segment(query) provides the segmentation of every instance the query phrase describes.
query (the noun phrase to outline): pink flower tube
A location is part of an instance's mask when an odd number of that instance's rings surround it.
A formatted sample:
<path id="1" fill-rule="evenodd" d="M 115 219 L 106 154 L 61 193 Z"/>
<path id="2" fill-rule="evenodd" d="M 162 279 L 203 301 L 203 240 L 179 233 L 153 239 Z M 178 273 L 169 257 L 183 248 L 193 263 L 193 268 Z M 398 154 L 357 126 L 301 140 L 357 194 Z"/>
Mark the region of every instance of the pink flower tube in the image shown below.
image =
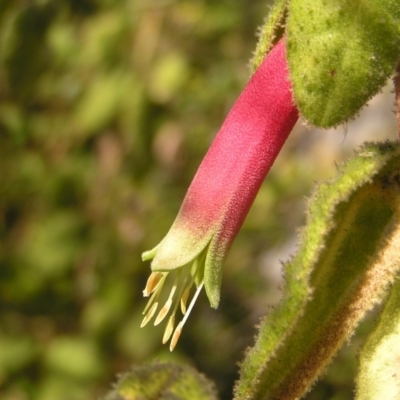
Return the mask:
<path id="1" fill-rule="evenodd" d="M 223 261 L 249 210 L 264 179 L 292 129 L 298 118 L 298 111 L 293 99 L 286 58 L 285 42 L 283 38 L 269 53 L 254 74 L 232 108 L 202 162 L 188 190 L 178 215 L 168 233 L 156 248 L 143 254 L 143 260 L 152 260 L 151 267 L 152 271 L 143 294 L 151 297 L 144 311 L 142 326 L 146 325 L 158 311 L 154 324 L 158 325 L 166 316 L 170 314 L 164 333 L 163 344 L 171 338 L 170 350 L 175 347 L 188 316 L 203 286 L 213 309 L 219 305 Z M 171 288 L 163 300 L 161 293 L 167 278 L 170 282 Z M 175 329 L 175 317 L 179 304 L 183 317 Z M 187 302 L 193 286 L 194 294 L 188 307 Z M 158 310 L 160 302 L 162 307 Z"/>

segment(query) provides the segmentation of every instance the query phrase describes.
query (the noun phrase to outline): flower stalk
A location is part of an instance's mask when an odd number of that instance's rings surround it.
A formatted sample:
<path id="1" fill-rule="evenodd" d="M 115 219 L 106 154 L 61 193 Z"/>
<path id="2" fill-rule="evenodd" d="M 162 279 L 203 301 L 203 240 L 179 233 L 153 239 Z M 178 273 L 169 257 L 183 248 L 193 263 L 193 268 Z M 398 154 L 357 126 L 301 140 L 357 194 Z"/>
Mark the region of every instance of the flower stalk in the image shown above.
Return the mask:
<path id="1" fill-rule="evenodd" d="M 223 261 L 247 214 L 265 177 L 270 169 L 298 118 L 298 111 L 292 96 L 292 87 L 288 77 L 285 40 L 281 39 L 264 59 L 233 106 L 202 162 L 189 188 L 179 212 L 169 232 L 157 247 L 143 254 L 143 260 L 152 260 L 151 267 L 152 271 L 143 294 L 151 297 L 144 311 L 143 327 L 155 316 L 154 324 L 157 325 L 169 315 L 163 339 L 165 343 L 171 338 L 170 350 L 175 347 L 185 323 L 203 286 L 212 307 L 216 309 L 219 303 Z M 175 329 L 175 320 L 179 305 L 183 317 Z M 169 294 L 165 297 L 163 287 L 170 284 Z M 191 292 L 194 292 L 188 307 L 186 307 Z"/>

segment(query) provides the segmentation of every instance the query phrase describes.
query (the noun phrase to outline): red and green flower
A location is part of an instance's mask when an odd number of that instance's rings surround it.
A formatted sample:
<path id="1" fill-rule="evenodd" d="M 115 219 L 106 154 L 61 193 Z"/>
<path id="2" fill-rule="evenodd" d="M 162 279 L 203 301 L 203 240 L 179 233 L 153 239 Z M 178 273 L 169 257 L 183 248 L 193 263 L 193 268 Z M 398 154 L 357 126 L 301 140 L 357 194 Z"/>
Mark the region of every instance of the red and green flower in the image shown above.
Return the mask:
<path id="1" fill-rule="evenodd" d="M 151 260 L 151 273 L 143 293 L 146 297 L 151 296 L 144 312 L 143 327 L 155 316 L 155 326 L 168 317 L 163 339 L 164 344 L 171 338 L 170 349 L 174 348 L 192 308 L 203 286 L 210 302 L 211 307 L 215 308 L 219 305 L 223 262 L 232 243 L 241 227 L 262 183 L 298 118 L 298 110 L 293 100 L 292 91 L 287 65 L 285 43 L 283 38 L 269 53 L 251 78 L 229 113 L 202 162 L 187 192 L 177 217 L 169 231 L 159 245 L 143 254 L 143 260 Z M 176 325 L 176 318 L 178 307 L 183 316 L 180 322 Z M 163 293 L 166 286 L 170 287 L 169 296 Z"/>

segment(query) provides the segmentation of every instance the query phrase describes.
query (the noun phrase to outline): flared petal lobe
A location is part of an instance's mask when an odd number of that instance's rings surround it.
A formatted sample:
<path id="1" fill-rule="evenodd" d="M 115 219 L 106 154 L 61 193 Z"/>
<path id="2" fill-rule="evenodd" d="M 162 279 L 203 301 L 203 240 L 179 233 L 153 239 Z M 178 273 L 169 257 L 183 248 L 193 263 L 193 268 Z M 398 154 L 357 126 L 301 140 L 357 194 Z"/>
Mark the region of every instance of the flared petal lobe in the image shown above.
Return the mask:
<path id="1" fill-rule="evenodd" d="M 254 74 L 229 113 L 202 162 L 189 188 L 177 217 L 169 232 L 154 251 L 146 253 L 144 257 L 153 258 L 151 266 L 152 271 L 165 272 L 188 267 L 197 259 L 203 263 L 195 271 L 197 286 L 203 283 L 211 305 L 215 309 L 219 303 L 222 272 L 222 263 L 248 212 L 263 181 L 298 118 L 298 111 L 293 100 L 286 59 L 285 43 L 283 38 L 269 53 Z"/>

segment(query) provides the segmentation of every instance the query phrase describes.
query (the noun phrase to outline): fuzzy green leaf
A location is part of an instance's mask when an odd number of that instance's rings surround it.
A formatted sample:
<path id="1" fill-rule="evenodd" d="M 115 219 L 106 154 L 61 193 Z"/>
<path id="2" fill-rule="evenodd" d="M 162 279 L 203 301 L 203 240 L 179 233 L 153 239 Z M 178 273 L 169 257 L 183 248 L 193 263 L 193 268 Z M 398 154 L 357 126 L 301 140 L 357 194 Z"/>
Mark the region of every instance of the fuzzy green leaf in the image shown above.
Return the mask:
<path id="1" fill-rule="evenodd" d="M 286 266 L 286 281 L 285 296 L 282 302 L 261 324 L 255 346 L 249 351 L 241 367 L 241 378 L 236 387 L 236 400 L 253 399 L 298 399 L 307 391 L 326 366 L 343 342 L 350 337 L 359 322 L 368 310 L 382 300 L 400 267 L 400 260 L 393 257 L 393 245 L 397 250 L 400 239 L 400 224 L 396 218 L 397 206 L 398 172 L 400 168 L 400 144 L 367 144 L 342 168 L 337 179 L 320 186 L 309 205 L 307 225 L 302 234 L 298 254 Z"/>
<path id="2" fill-rule="evenodd" d="M 277 43 L 284 33 L 285 23 L 287 15 L 287 10 L 288 0 L 277 0 L 271 9 L 264 23 L 260 28 L 258 34 L 259 38 L 253 58 L 251 62 L 252 71 L 255 71 L 261 63 L 264 58 L 269 52 L 275 43 Z"/>
<path id="3" fill-rule="evenodd" d="M 104 400 L 186 400 L 190 399 L 203 400 L 217 400 L 213 384 L 191 367 L 168 363 L 154 363 L 139 367 L 135 367 L 127 374 L 122 376 L 112 392 Z"/>
<path id="4" fill-rule="evenodd" d="M 311 124 L 322 127 L 331 127 L 344 122 L 355 115 L 370 98 L 379 91 L 393 72 L 396 62 L 400 55 L 400 4 L 398 0 L 372 0 L 368 1 L 356 0 L 349 1 L 339 0 L 291 0 L 289 7 L 289 16 L 287 24 L 288 42 L 288 59 L 291 78 L 293 83 L 295 100 L 302 114 Z"/>
<path id="5" fill-rule="evenodd" d="M 391 290 L 390 296 L 380 317 L 379 323 L 374 331 L 367 340 L 360 355 L 360 369 L 357 381 L 357 400 L 400 399 L 400 370 L 399 366 L 400 356 L 400 280 L 397 280 Z M 397 244 L 396 259 L 400 253 L 400 239 Z"/>

